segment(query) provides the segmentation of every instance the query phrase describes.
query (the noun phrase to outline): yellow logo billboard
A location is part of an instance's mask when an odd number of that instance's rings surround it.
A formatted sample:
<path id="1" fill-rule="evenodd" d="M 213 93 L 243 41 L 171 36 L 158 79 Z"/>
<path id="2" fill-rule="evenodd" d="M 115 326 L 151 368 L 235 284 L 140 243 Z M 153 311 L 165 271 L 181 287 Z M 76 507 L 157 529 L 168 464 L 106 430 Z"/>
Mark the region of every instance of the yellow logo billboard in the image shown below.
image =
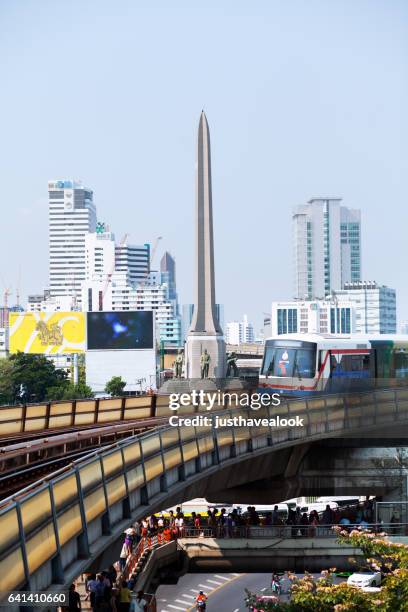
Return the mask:
<path id="1" fill-rule="evenodd" d="M 10 313 L 9 345 L 11 353 L 22 352 L 36 354 L 54 354 L 81 353 L 85 351 L 85 315 L 81 312 L 30 312 L 28 313 Z"/>

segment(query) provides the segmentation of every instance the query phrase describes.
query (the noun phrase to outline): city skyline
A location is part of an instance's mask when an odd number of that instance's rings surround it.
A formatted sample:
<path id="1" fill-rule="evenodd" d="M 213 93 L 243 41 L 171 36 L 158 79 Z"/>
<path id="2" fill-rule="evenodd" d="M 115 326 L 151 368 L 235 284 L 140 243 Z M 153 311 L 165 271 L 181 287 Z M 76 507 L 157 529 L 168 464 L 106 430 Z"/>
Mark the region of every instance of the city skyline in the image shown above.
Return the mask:
<path id="1" fill-rule="evenodd" d="M 192 225 L 192 205 L 194 194 L 194 131 L 200 109 L 204 106 L 212 126 L 213 180 L 217 301 L 226 305 L 226 320 L 234 320 L 245 311 L 258 329 L 271 301 L 293 297 L 293 272 L 291 252 L 291 208 L 318 196 L 339 195 L 345 206 L 362 210 L 362 277 L 397 289 L 398 323 L 408 318 L 408 293 L 398 261 L 403 261 L 405 206 L 408 190 L 404 173 L 407 163 L 407 121 L 403 112 L 407 89 L 403 76 L 407 66 L 407 8 L 403 3 L 363 2 L 358 7 L 339 5 L 326 14 L 323 2 L 317 2 L 312 15 L 298 3 L 294 12 L 280 3 L 262 3 L 258 12 L 247 13 L 244 3 L 229 5 L 226 11 L 211 7 L 197 35 L 190 32 L 197 13 L 185 3 L 173 14 L 163 3 L 160 17 L 125 2 L 116 16 L 108 3 L 98 3 L 98 13 L 81 5 L 81 21 L 62 20 L 62 7 L 28 2 L 23 10 L 7 1 L 0 9 L 3 33 L 0 49 L 11 60 L 1 68 L 6 95 L 0 103 L 3 115 L 7 117 L 0 160 L 4 201 L 11 214 L 4 218 L 1 278 L 2 289 L 11 285 L 15 293 L 21 268 L 21 293 L 25 296 L 47 286 L 47 181 L 54 176 L 76 176 L 92 189 L 100 219 L 109 219 L 118 236 L 129 230 L 131 243 L 153 242 L 158 235 L 163 235 L 162 249 L 171 251 L 177 262 L 180 303 L 191 303 L 193 293 L 192 268 L 193 237 L 184 231 Z M 47 93 L 57 74 L 69 75 L 76 86 L 57 99 Z M 162 44 L 157 51 L 147 38 L 142 26 L 154 23 Z M 198 44 L 209 26 L 213 32 L 213 46 L 204 53 Z M 26 27 L 38 33 L 28 55 Z M 245 282 L 237 283 L 232 270 L 235 265 Z M 78 99 L 73 91 L 86 87 L 87 94 Z M 184 51 L 186 44 L 197 52 L 190 59 Z M 337 42 L 347 31 L 347 45 Z M 25 101 L 26 89 L 30 89 L 30 106 Z M 171 78 L 175 84 L 164 99 Z M 241 49 L 240 40 L 249 40 Z M 235 29 L 227 29 L 232 19 Z"/>

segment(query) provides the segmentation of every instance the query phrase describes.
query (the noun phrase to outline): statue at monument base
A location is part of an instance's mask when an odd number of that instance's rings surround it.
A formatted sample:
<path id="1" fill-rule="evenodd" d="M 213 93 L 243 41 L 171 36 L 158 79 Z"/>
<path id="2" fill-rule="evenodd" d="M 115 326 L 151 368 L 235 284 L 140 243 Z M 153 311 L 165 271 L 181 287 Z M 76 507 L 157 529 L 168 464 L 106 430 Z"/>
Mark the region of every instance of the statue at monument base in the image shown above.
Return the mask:
<path id="1" fill-rule="evenodd" d="M 227 378 L 231 376 L 233 377 L 237 377 L 238 375 L 237 358 L 236 352 L 232 351 L 228 353 L 227 354 L 227 369 L 226 376 Z"/>
<path id="2" fill-rule="evenodd" d="M 200 360 L 201 370 L 201 378 L 204 379 L 208 378 L 210 362 L 211 362 L 211 358 L 206 348 L 204 351 L 201 356 Z"/>
<path id="3" fill-rule="evenodd" d="M 189 379 L 220 379 L 225 378 L 226 368 L 226 363 L 225 342 L 222 335 L 206 335 L 189 335 L 187 338 L 185 351 L 186 357 L 186 364 L 185 377 Z"/>
<path id="4" fill-rule="evenodd" d="M 179 348 L 177 356 L 175 360 L 174 365 L 175 378 L 181 378 L 182 376 L 183 362 L 183 351 Z"/>

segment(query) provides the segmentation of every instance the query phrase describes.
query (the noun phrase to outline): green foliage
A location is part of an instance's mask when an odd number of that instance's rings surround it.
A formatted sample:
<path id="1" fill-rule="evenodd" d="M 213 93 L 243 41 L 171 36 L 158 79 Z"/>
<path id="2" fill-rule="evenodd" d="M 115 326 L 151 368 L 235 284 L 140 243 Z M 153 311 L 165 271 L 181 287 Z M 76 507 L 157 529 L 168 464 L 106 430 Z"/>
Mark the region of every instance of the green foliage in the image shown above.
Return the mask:
<path id="1" fill-rule="evenodd" d="M 13 402 L 41 402 L 47 397 L 47 390 L 51 387 L 57 387 L 66 385 L 66 373 L 55 368 L 54 364 L 42 355 L 32 355 L 19 352 L 8 359 L 9 367 L 5 383 L 11 387 L 11 395 L 8 401 Z"/>
<path id="2" fill-rule="evenodd" d="M 0 404 L 8 404 L 13 402 L 13 392 L 12 369 L 12 364 L 10 360 L 3 357 L 0 361 Z"/>
<path id="3" fill-rule="evenodd" d="M 47 394 L 47 399 L 52 400 L 71 400 L 78 399 L 89 398 L 93 397 L 93 393 L 91 388 L 83 383 L 79 382 L 78 384 L 68 383 L 62 386 L 50 388 Z"/>
<path id="4" fill-rule="evenodd" d="M 107 383 L 104 390 L 112 396 L 121 396 L 127 383 L 123 380 L 121 376 L 113 376 Z"/>
<path id="5" fill-rule="evenodd" d="M 374 571 L 381 571 L 383 578 L 381 591 L 373 593 L 365 592 L 356 587 L 348 586 L 345 582 L 340 584 L 334 584 L 335 570 L 323 571 L 320 578 L 316 579 L 307 573 L 301 579 L 289 573 L 291 583 L 291 597 L 288 603 L 268 601 L 263 601 L 261 597 L 247 591 L 247 597 L 255 612 L 285 611 L 290 612 L 346 612 L 350 611 L 363 612 L 408 612 L 408 545 L 390 542 L 383 534 L 377 535 L 357 530 L 350 532 L 336 528 L 339 542 L 362 550 L 364 558 L 363 567 Z"/>
<path id="6" fill-rule="evenodd" d="M 91 388 L 83 382 L 79 382 L 79 383 L 75 385 L 71 383 L 64 392 L 63 399 L 75 399 L 92 398 L 94 394 Z"/>
<path id="7" fill-rule="evenodd" d="M 65 372 L 56 368 L 52 362 L 42 355 L 33 355 L 20 352 L 0 361 L 0 404 L 10 404 L 24 402 L 40 402 L 46 400 L 66 400 L 94 397 L 91 388 L 85 384 L 83 375 L 76 386 L 68 380 Z"/>

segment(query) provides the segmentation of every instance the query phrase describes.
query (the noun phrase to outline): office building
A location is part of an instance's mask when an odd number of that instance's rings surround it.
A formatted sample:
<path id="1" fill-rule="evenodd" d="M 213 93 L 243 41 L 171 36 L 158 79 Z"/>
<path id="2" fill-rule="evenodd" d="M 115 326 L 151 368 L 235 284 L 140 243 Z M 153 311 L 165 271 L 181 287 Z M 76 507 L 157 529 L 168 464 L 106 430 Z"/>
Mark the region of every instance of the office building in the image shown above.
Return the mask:
<path id="1" fill-rule="evenodd" d="M 71 296 L 76 303 L 80 299 L 81 284 L 85 279 L 85 237 L 90 232 L 95 232 L 96 226 L 96 211 L 93 199 L 93 192 L 78 182 L 71 180 L 58 180 L 48 182 L 49 208 L 49 289 L 51 297 L 60 296 Z"/>
<path id="2" fill-rule="evenodd" d="M 166 284 L 161 282 L 161 274 L 153 270 L 144 281 L 134 285 L 129 284 L 127 271 L 114 271 L 110 277 L 109 283 L 105 279 L 85 280 L 82 286 L 82 306 L 84 311 L 112 311 L 135 310 L 154 311 L 159 339 L 167 344 L 181 346 L 181 319 L 176 313 L 175 301 L 168 298 L 168 288 Z"/>
<path id="3" fill-rule="evenodd" d="M 85 280 L 102 280 L 109 282 L 110 275 L 115 271 L 116 260 L 115 239 L 114 234 L 102 224 L 98 223 L 98 231 L 86 234 L 85 239 Z"/>
<path id="4" fill-rule="evenodd" d="M 337 299 L 336 301 L 330 300 L 298 300 L 283 302 L 273 302 L 270 320 L 265 324 L 265 337 L 291 333 L 296 334 L 300 333 L 317 334 L 348 334 L 356 332 L 355 319 L 355 312 L 350 301 Z"/>
<path id="5" fill-rule="evenodd" d="M 149 273 L 150 269 L 150 245 L 146 243 L 142 245 L 132 245 L 128 244 L 126 238 L 125 241 L 116 245 L 115 250 L 115 271 L 120 272 L 126 272 L 128 276 L 128 282 L 132 285 L 143 281 Z"/>
<path id="6" fill-rule="evenodd" d="M 295 276 L 295 297 L 302 299 L 323 299 L 333 291 L 339 289 L 347 282 L 358 282 L 361 278 L 361 226 L 360 211 L 341 206 L 341 198 L 317 198 L 311 200 L 305 205 L 297 206 L 292 214 Z"/>
<path id="7" fill-rule="evenodd" d="M 96 280 L 102 278 L 109 281 L 110 277 L 115 272 L 126 274 L 128 284 L 133 285 L 142 281 L 146 278 L 149 273 L 150 261 L 150 244 L 138 245 L 132 245 L 127 243 L 127 234 L 119 244 L 115 244 L 115 236 L 110 230 L 108 226 L 99 221 L 96 232 L 88 234 L 85 238 L 86 264 L 86 273 L 85 278 L 88 280 Z"/>
<path id="8" fill-rule="evenodd" d="M 168 295 L 169 299 L 177 300 L 176 283 L 176 267 L 175 260 L 170 253 L 166 251 L 163 256 L 161 260 L 160 265 L 161 281 L 168 285 Z"/>
<path id="9" fill-rule="evenodd" d="M 396 301 L 396 293 L 395 289 L 379 285 L 374 281 L 366 281 L 362 282 L 346 283 L 343 290 L 335 292 L 336 299 L 344 299 L 348 301 L 352 304 L 355 311 L 356 321 L 356 332 L 360 333 L 377 334 L 393 334 L 397 332 Z"/>

